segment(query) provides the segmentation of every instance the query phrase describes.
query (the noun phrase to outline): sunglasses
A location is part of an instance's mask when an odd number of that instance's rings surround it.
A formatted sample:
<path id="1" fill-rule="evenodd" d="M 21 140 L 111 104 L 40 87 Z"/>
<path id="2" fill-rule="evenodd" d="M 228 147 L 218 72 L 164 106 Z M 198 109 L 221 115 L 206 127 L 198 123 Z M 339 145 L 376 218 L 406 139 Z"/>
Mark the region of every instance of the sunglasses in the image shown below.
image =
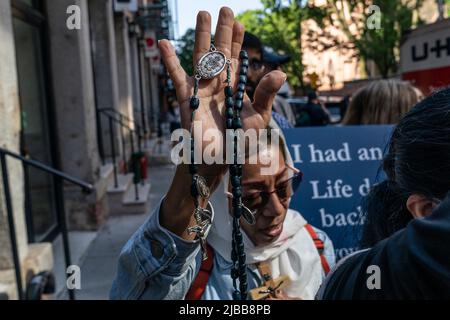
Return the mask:
<path id="1" fill-rule="evenodd" d="M 273 190 L 269 191 L 263 190 L 259 190 L 253 187 L 242 187 L 242 203 L 253 213 L 255 213 L 262 208 L 268 204 L 271 194 L 275 194 L 281 203 L 286 204 L 289 200 L 294 194 L 297 190 L 301 183 L 303 179 L 303 173 L 299 170 L 289 165 L 287 165 L 288 168 L 294 171 L 294 174 L 289 178 L 283 181 L 279 182 Z M 230 197 L 232 197 L 231 193 L 227 192 L 226 194 Z"/>
<path id="2" fill-rule="evenodd" d="M 265 67 L 265 65 L 260 61 L 256 59 L 252 59 L 254 60 L 251 60 L 249 66 L 252 70 L 257 71 L 262 71 Z"/>

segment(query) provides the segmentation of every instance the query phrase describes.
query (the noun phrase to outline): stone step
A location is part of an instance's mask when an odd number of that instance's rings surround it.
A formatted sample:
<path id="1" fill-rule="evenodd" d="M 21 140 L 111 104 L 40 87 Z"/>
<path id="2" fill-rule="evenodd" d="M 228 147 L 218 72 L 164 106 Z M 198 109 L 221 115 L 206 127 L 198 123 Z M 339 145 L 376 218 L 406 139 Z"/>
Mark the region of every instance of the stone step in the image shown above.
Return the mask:
<path id="1" fill-rule="evenodd" d="M 132 184 L 133 179 L 133 175 L 134 174 L 131 173 L 127 174 L 119 174 L 117 175 L 117 179 L 118 183 L 117 186 L 115 185 L 114 176 L 108 184 L 108 189 L 107 189 L 109 194 L 122 193 L 126 192 L 131 184 Z"/>
<path id="2" fill-rule="evenodd" d="M 136 185 L 133 184 L 127 191 L 124 196 L 123 200 L 123 204 L 125 205 L 129 205 L 142 204 L 146 203 L 149 197 L 149 193 L 151 188 L 151 184 L 149 182 L 145 182 L 144 184 L 140 183 Z"/>
<path id="3" fill-rule="evenodd" d="M 118 174 L 118 183 L 117 187 L 116 187 L 113 179 L 109 182 L 107 192 L 109 212 L 110 215 L 116 214 L 117 212 L 121 212 L 123 205 L 122 203 L 124 195 L 132 184 L 133 180 L 133 174 L 125 174 L 127 175 Z"/>
<path id="4" fill-rule="evenodd" d="M 140 183 L 135 186 L 134 184 L 130 185 L 129 189 L 123 194 L 122 200 L 120 204 L 116 203 L 115 202 L 112 206 L 110 202 L 110 213 L 113 215 L 136 214 L 144 214 L 148 212 L 150 205 L 150 194 L 151 184 L 147 182 L 143 184 Z M 136 200 L 136 192 L 137 191 L 138 197 Z"/>
<path id="5" fill-rule="evenodd" d="M 101 166 L 100 169 L 100 178 L 107 180 L 108 180 L 112 177 L 113 171 L 113 165 L 110 163 L 106 163 L 106 164 Z"/>
<path id="6" fill-rule="evenodd" d="M 109 185 L 113 179 L 113 165 L 109 163 L 106 164 L 101 166 L 100 167 L 100 174 L 99 172 L 100 177 L 96 183 L 96 188 L 98 193 L 102 195 L 106 193 Z"/>

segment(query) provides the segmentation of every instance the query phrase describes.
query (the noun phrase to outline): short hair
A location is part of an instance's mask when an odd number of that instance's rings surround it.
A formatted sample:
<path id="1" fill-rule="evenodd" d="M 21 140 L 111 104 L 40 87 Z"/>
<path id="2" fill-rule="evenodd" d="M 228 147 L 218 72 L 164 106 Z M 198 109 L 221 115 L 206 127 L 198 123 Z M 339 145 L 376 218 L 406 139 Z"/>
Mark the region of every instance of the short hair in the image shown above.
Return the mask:
<path id="1" fill-rule="evenodd" d="M 244 35 L 244 41 L 243 39 L 242 49 L 246 50 L 247 49 L 254 49 L 262 53 L 262 43 L 260 39 L 256 36 L 246 31 Z"/>
<path id="2" fill-rule="evenodd" d="M 316 92 L 314 91 L 310 91 L 312 92 L 309 92 L 307 96 L 308 100 L 308 102 L 312 102 L 310 101 L 317 99 L 318 97 Z"/>
<path id="3" fill-rule="evenodd" d="M 381 80 L 375 81 L 364 87 L 358 90 L 352 98 L 349 107 L 342 123 L 345 125 L 360 125 L 383 124 L 397 124 L 402 117 L 423 97 L 418 89 L 412 86 L 409 82 L 390 79 L 388 80 Z"/>

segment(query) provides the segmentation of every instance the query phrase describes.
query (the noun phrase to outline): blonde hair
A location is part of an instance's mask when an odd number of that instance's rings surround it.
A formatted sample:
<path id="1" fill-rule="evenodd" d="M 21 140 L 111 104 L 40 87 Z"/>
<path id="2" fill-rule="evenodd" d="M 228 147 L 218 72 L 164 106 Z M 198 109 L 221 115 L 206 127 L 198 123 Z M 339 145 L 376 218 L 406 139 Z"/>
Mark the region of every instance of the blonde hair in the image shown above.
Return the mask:
<path id="1" fill-rule="evenodd" d="M 406 81 L 390 80 L 379 80 L 373 82 L 356 92 L 352 99 L 347 112 L 342 123 L 345 125 L 359 125 L 382 124 L 397 124 L 400 119 L 415 105 L 424 97 L 418 88 L 416 88 Z"/>

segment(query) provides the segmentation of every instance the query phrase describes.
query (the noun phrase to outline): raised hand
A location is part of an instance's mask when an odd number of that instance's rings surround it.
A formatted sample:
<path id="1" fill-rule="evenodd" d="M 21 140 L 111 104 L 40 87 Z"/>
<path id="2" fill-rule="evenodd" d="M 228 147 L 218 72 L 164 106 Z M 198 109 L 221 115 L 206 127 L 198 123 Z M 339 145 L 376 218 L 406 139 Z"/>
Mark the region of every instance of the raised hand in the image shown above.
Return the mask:
<path id="1" fill-rule="evenodd" d="M 261 129 L 266 128 L 270 119 L 273 99 L 276 93 L 284 82 L 286 77 L 284 73 L 278 71 L 274 71 L 264 76 L 255 92 L 255 98 L 253 104 L 246 95 L 241 116 L 244 130 L 251 129 Z M 203 131 L 210 128 L 216 128 L 223 132 L 225 128 L 224 105 L 225 96 L 224 94 L 226 70 L 219 76 L 210 80 L 200 80 L 199 92 L 200 106 L 196 113 L 195 121 L 202 121 Z M 244 28 L 239 22 L 235 21 L 232 10 L 224 6 L 220 11 L 216 29 L 214 45 L 220 51 L 224 53 L 227 58 L 231 60 L 232 72 L 232 86 L 236 90 L 239 68 L 239 54 L 241 49 L 244 33 Z M 181 119 L 183 128 L 190 129 L 191 113 L 189 100 L 193 93 L 194 78 L 186 74 L 179 62 L 174 49 L 168 40 L 161 40 L 159 45 L 163 59 L 170 76 L 174 83 L 181 110 Z M 200 58 L 211 49 L 211 15 L 207 12 L 203 11 L 198 14 L 196 27 L 195 44 L 193 55 L 193 64 L 196 65 Z"/>
<path id="2" fill-rule="evenodd" d="M 194 206 L 190 192 L 191 178 L 187 165 L 179 165 L 170 188 L 161 207 L 160 220 L 161 225 L 176 234 L 187 240 L 194 240 L 194 235 L 187 232 L 188 228 L 193 226 L 196 222 L 193 216 Z M 265 129 L 270 121 L 273 99 L 286 78 L 285 73 L 274 71 L 265 76 L 260 82 L 255 92 L 253 104 L 245 95 L 241 115 L 243 130 L 254 129 Z M 198 95 L 200 104 L 195 114 L 195 121 L 201 121 L 203 132 L 209 129 L 216 129 L 221 131 L 225 141 L 225 102 L 226 70 L 218 76 L 209 80 L 200 80 Z M 231 62 L 232 71 L 231 84 L 236 92 L 239 69 L 239 57 L 244 35 L 244 29 L 242 25 L 235 21 L 233 13 L 229 8 L 223 7 L 220 12 L 215 34 L 214 44 L 217 50 L 222 52 Z M 191 126 L 191 118 L 190 99 L 194 91 L 194 75 L 187 75 L 181 66 L 173 47 L 168 40 L 161 40 L 159 46 L 165 65 L 174 84 L 180 106 L 182 128 L 189 130 Z M 193 61 L 194 67 L 201 57 L 211 50 L 211 18 L 208 12 L 201 11 L 197 17 L 195 48 L 193 54 Z M 226 171 L 227 166 L 220 164 L 200 166 L 199 173 L 206 179 L 208 186 L 212 192 L 216 189 Z M 200 200 L 202 206 L 206 206 L 206 200 Z M 207 144 L 203 143 L 201 147 L 205 148 Z M 202 138 L 194 137 L 197 141 Z"/>

